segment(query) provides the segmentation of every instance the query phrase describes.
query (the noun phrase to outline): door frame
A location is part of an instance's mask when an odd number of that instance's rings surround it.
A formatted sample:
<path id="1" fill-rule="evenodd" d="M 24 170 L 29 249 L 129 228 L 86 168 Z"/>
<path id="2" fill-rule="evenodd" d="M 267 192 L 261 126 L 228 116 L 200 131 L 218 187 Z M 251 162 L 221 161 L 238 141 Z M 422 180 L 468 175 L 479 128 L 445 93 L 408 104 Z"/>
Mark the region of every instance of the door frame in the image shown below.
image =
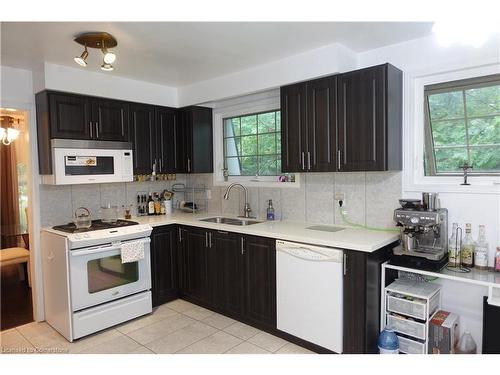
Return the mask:
<path id="1" fill-rule="evenodd" d="M 41 226 L 40 221 L 40 190 L 39 186 L 40 182 L 38 162 L 38 150 L 36 122 L 36 111 L 34 102 L 27 102 L 12 100 L 2 98 L 1 107 L 6 108 L 14 108 L 26 112 L 28 117 L 28 124 L 29 146 L 28 151 L 30 152 L 28 166 L 28 231 L 30 247 L 30 259 L 29 263 L 31 279 L 33 317 L 34 321 L 40 321 L 44 320 L 43 286 L 42 277 L 42 263 L 40 237 Z"/>

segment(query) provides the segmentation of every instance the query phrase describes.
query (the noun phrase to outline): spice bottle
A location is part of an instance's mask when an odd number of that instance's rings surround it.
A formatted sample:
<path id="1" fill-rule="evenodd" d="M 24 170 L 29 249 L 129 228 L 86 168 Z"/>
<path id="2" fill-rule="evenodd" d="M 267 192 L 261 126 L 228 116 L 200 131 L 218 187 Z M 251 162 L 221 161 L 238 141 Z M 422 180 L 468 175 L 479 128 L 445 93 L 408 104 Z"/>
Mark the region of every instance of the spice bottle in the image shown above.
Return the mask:
<path id="1" fill-rule="evenodd" d="M 482 270 L 488 269 L 488 243 L 486 242 L 485 225 L 479 225 L 479 233 L 477 242 L 475 246 L 474 257 L 475 268 Z"/>
<path id="2" fill-rule="evenodd" d="M 474 255 L 475 243 L 472 237 L 471 232 L 471 224 L 467 222 L 466 227 L 466 235 L 465 235 L 461 250 L 462 254 L 462 266 L 472 268 L 474 265 Z"/>

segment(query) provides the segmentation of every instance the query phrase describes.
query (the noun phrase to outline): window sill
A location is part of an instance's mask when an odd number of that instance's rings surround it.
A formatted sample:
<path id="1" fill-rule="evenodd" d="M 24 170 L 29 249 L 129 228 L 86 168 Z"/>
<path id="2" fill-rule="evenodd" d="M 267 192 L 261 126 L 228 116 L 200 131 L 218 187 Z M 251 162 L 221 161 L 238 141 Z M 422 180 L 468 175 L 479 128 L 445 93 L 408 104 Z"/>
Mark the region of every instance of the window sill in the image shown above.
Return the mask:
<path id="1" fill-rule="evenodd" d="M 246 187 L 276 188 L 300 188 L 300 177 L 296 174 L 296 178 L 295 182 L 280 182 L 267 180 L 257 181 L 253 181 L 249 178 L 240 178 L 242 179 L 235 178 L 231 178 L 227 181 L 214 179 L 213 184 L 215 186 L 227 186 L 233 183 L 240 183 Z"/>
<path id="2" fill-rule="evenodd" d="M 441 193 L 466 194 L 485 194 L 500 195 L 500 182 L 494 181 L 487 182 L 485 181 L 474 181 L 469 179 L 470 185 L 462 185 L 458 182 L 455 183 L 431 181 L 415 183 L 409 183 L 405 184 L 404 189 L 405 192 L 422 192 L 431 191 Z"/>

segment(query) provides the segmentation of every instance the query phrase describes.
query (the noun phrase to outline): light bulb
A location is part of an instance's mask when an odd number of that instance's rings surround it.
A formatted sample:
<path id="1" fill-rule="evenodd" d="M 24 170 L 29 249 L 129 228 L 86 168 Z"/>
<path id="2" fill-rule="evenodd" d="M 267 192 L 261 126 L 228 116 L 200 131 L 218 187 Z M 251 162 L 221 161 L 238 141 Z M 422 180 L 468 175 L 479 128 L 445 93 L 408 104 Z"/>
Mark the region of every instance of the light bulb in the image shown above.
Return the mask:
<path id="1" fill-rule="evenodd" d="M 88 52 L 86 46 L 85 49 L 83 53 L 81 55 L 74 58 L 74 61 L 81 66 L 85 67 L 87 66 L 86 59 L 88 56 Z"/>
<path id="2" fill-rule="evenodd" d="M 101 70 L 106 71 L 113 71 L 114 69 L 114 68 L 111 64 L 103 63 L 101 66 Z"/>
<path id="3" fill-rule="evenodd" d="M 112 64 L 114 63 L 116 59 L 116 55 L 112 52 L 106 52 L 104 55 L 103 60 L 105 64 Z"/>

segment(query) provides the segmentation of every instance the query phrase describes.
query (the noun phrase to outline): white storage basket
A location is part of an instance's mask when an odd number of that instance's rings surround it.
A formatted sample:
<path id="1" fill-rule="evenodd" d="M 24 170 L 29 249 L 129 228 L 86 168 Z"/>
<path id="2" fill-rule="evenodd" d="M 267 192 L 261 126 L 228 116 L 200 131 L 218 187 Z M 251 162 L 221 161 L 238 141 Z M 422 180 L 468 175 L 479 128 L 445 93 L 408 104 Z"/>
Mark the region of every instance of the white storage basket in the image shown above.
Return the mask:
<path id="1" fill-rule="evenodd" d="M 426 324 L 413 321 L 388 314 L 387 315 L 387 325 L 392 326 L 395 331 L 406 335 L 414 337 L 419 339 L 426 340 Z"/>
<path id="2" fill-rule="evenodd" d="M 399 345 L 399 350 L 401 353 L 410 354 L 426 354 L 426 344 L 421 342 L 412 340 L 398 335 Z"/>

